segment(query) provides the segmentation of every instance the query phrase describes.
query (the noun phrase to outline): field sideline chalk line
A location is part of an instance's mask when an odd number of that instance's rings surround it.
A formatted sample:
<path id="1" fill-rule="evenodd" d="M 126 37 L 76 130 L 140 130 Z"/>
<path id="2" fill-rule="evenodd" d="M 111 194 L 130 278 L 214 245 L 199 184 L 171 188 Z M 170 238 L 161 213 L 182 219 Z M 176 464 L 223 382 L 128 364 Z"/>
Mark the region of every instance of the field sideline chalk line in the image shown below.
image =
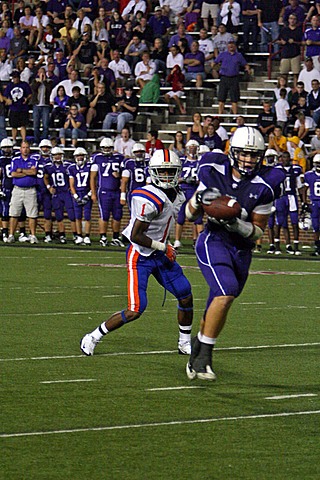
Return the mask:
<path id="1" fill-rule="evenodd" d="M 44 381 L 38 382 L 41 384 L 49 384 L 66 383 L 84 382 L 92 382 L 97 380 L 95 379 L 75 379 L 71 380 L 64 380 L 48 381 Z"/>
<path id="2" fill-rule="evenodd" d="M 311 342 L 313 343 L 290 344 L 263 345 L 251 346 L 243 346 L 225 347 L 215 348 L 215 351 L 230 351 L 234 350 L 238 351 L 245 350 L 268 349 L 277 348 L 291 348 L 300 347 L 319 346 L 320 342 Z M 61 359 L 78 358 L 87 358 L 84 354 L 78 354 L 80 355 L 52 356 L 31 357 L 9 358 L 0 358 L 0 362 L 18 361 L 41 360 Z M 130 352 L 125 352 L 105 353 L 94 355 L 97 357 L 116 356 L 139 355 L 154 355 L 169 354 L 176 353 L 176 350 L 161 350 L 159 351 L 152 351 Z"/>
<path id="3" fill-rule="evenodd" d="M 123 425 L 119 425 L 100 427 L 96 427 L 80 428 L 48 431 L 28 432 L 18 433 L 0 434 L 0 438 L 9 438 L 33 436 L 38 436 L 53 435 L 73 433 L 80 433 L 98 431 L 108 431 L 119 430 L 144 428 L 168 426 L 185 425 L 231 421 L 260 419 L 277 418 L 295 416 L 320 414 L 320 410 L 313 411 L 287 412 L 282 413 L 239 416 L 214 418 L 191 420 L 186 420 L 140 424 Z"/>

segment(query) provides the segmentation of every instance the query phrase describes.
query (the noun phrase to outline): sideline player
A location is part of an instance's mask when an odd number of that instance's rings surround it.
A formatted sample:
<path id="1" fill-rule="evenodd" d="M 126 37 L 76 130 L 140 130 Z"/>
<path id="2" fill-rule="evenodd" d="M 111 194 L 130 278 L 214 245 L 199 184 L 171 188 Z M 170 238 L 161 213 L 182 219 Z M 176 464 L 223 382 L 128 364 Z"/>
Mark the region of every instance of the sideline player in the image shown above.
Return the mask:
<path id="1" fill-rule="evenodd" d="M 193 303 L 190 283 L 184 275 L 180 265 L 175 261 L 176 253 L 174 249 L 167 241 L 171 226 L 185 198 L 183 193 L 177 188 L 181 165 L 179 158 L 174 152 L 167 150 L 156 150 L 149 164 L 150 184 L 136 190 L 132 192 L 131 213 L 130 222 L 123 233 L 131 242 L 127 249 L 128 293 L 128 304 L 127 308 L 115 313 L 93 331 L 82 338 L 80 345 L 82 352 L 87 355 L 93 355 L 97 343 L 107 334 L 134 320 L 139 318 L 147 307 L 147 286 L 150 275 L 154 276 L 158 282 L 178 299 L 178 316 L 179 332 L 178 351 L 182 354 L 190 354 L 191 350 L 190 341 L 193 313 Z"/>
<path id="2" fill-rule="evenodd" d="M 238 201 L 242 208 L 241 218 L 235 218 L 231 221 L 227 222 L 209 218 L 204 231 L 199 235 L 196 247 L 196 253 L 199 266 L 210 290 L 204 315 L 202 319 L 198 335 L 192 338 L 192 352 L 186 370 L 189 379 L 215 380 L 216 376 L 212 368 L 212 352 L 217 339 L 227 319 L 228 312 L 235 298 L 239 296 L 247 280 L 254 242 L 262 236 L 267 224 L 275 197 L 279 194 L 278 190 L 285 177 L 284 171 L 262 165 L 265 149 L 264 138 L 257 129 L 245 126 L 236 130 L 232 138 L 229 158 L 223 154 L 212 152 L 205 154 L 200 161 L 198 175 L 200 183 L 197 191 L 188 203 L 186 209 L 188 220 L 193 221 L 203 213 L 202 205 L 210 204 L 212 200 L 222 195 L 229 195 Z"/>
<path id="3" fill-rule="evenodd" d="M 313 169 L 305 173 L 304 178 L 304 183 L 305 187 L 303 191 L 303 201 L 306 206 L 307 194 L 307 190 L 310 189 L 310 199 L 312 203 L 311 215 L 312 225 L 314 232 L 315 251 L 311 254 L 314 256 L 320 256 L 320 154 L 316 154 L 313 159 Z"/>

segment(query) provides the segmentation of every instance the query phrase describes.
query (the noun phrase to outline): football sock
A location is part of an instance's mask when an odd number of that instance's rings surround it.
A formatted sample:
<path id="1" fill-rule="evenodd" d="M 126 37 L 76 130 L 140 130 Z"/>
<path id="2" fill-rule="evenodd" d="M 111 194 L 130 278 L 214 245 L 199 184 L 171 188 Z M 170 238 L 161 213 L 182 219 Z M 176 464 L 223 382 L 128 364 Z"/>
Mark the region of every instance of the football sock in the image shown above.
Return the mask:
<path id="1" fill-rule="evenodd" d="M 3 228 L 2 230 L 2 234 L 6 236 L 8 236 L 9 229 L 7 228 Z"/>
<path id="2" fill-rule="evenodd" d="M 119 237 L 119 232 L 113 232 L 113 239 L 118 239 Z"/>
<path id="3" fill-rule="evenodd" d="M 26 232 L 26 231 L 25 227 L 20 227 L 19 232 L 20 230 L 20 234 L 25 234 Z"/>
<path id="4" fill-rule="evenodd" d="M 97 340 L 102 340 L 100 339 L 108 333 L 108 331 L 105 326 L 105 322 L 104 322 L 92 332 L 91 333 L 92 336 Z"/>
<path id="5" fill-rule="evenodd" d="M 200 342 L 205 344 L 214 346 L 216 342 L 216 338 L 214 338 L 208 337 L 204 335 L 199 332 L 198 334 L 198 338 Z"/>
<path id="6" fill-rule="evenodd" d="M 293 241 L 294 245 L 294 249 L 296 252 L 299 248 L 299 240 L 295 240 Z"/>
<path id="7" fill-rule="evenodd" d="M 188 326 L 183 326 L 179 324 L 179 341 L 184 342 L 190 342 L 191 338 L 191 333 L 192 325 Z"/>

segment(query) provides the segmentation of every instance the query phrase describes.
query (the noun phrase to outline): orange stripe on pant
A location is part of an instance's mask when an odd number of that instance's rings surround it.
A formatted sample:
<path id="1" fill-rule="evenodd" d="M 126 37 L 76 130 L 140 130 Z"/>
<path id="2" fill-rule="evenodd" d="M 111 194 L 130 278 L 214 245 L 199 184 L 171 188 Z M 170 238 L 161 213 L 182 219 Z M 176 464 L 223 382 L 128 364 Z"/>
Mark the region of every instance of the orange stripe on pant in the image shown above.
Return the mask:
<path id="1" fill-rule="evenodd" d="M 132 311 L 139 312 L 140 306 L 140 301 L 138 289 L 138 279 L 137 264 L 139 256 L 139 253 L 131 246 L 128 253 L 128 310 Z"/>

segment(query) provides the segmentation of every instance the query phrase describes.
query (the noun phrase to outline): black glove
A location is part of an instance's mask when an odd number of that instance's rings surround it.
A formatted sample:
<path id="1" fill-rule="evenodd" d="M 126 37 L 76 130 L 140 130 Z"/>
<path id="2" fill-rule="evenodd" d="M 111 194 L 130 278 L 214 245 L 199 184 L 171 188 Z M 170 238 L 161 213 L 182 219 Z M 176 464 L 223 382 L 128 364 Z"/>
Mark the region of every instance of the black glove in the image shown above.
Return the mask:
<path id="1" fill-rule="evenodd" d="M 309 211 L 309 205 L 306 203 L 302 203 L 301 208 L 301 215 Z"/>
<path id="2" fill-rule="evenodd" d="M 210 205 L 212 201 L 221 196 L 221 195 L 220 191 L 216 188 L 212 187 L 206 189 L 202 191 L 197 192 L 196 197 L 196 199 L 197 203 L 206 205 Z"/>
<path id="3" fill-rule="evenodd" d="M 85 195 L 82 199 L 82 205 L 85 205 L 90 199 L 91 198 L 87 195 Z"/>
<path id="4" fill-rule="evenodd" d="M 83 204 L 83 202 L 81 198 L 80 197 L 76 199 L 75 199 L 77 204 L 80 206 L 84 205 Z"/>
<path id="5" fill-rule="evenodd" d="M 4 193 L 1 189 L 0 192 L 0 199 L 2 199 L 2 200 L 6 198 L 6 196 L 5 191 Z"/>

